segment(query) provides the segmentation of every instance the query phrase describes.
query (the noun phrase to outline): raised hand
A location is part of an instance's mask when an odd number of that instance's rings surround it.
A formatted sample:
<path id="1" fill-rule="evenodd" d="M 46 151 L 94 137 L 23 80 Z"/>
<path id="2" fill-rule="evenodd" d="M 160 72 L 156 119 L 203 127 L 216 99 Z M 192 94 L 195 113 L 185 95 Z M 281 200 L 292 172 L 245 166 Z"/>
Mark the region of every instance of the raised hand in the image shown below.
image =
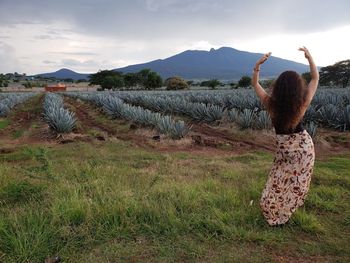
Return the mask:
<path id="1" fill-rule="evenodd" d="M 256 66 L 258 66 L 262 64 L 268 59 L 271 54 L 271 52 L 265 54 L 256 62 Z"/>
<path id="2" fill-rule="evenodd" d="M 304 46 L 302 47 L 301 47 L 297 50 L 302 51 L 303 51 L 306 59 L 308 59 L 312 58 L 310 53 L 308 49 Z"/>

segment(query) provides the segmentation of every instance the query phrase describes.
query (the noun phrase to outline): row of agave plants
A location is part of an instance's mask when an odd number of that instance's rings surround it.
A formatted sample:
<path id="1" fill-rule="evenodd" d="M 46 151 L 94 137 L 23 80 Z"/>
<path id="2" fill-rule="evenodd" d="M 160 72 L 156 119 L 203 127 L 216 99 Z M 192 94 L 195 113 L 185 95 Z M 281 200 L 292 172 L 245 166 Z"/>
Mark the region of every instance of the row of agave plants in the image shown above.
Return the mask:
<path id="1" fill-rule="evenodd" d="M 62 133 L 69 133 L 74 129 L 76 122 L 75 114 L 67 109 L 64 108 L 64 104 L 62 96 L 52 93 L 46 93 L 43 104 L 43 119 L 48 123 L 49 127 L 57 133 L 61 134 Z"/>
<path id="2" fill-rule="evenodd" d="M 188 116 L 194 120 L 208 122 L 213 122 L 220 119 L 224 115 L 224 111 L 234 111 L 228 116 L 236 116 L 240 114 L 241 118 L 231 118 L 234 122 L 243 123 L 242 128 L 244 128 L 248 122 L 248 128 L 256 128 L 261 127 L 260 122 L 264 120 L 266 116 L 263 108 L 260 102 L 252 90 L 239 90 L 237 91 L 196 91 L 182 92 L 176 91 L 168 92 L 119 92 L 115 95 L 126 101 L 133 104 L 142 106 L 157 111 L 183 114 Z M 304 118 L 304 123 L 311 133 L 315 133 L 317 126 L 326 127 L 338 130 L 345 131 L 350 130 L 350 89 L 319 89 L 315 95 L 310 106 L 307 111 Z"/>
<path id="3" fill-rule="evenodd" d="M 99 107 L 103 108 L 106 113 L 113 118 L 125 119 L 145 126 L 150 126 L 156 129 L 159 133 L 164 134 L 168 136 L 173 139 L 181 139 L 189 132 L 190 128 L 186 125 L 184 121 L 180 120 L 174 120 L 171 116 L 165 115 L 143 108 L 139 106 L 133 106 L 125 102 L 118 97 L 112 96 L 108 93 L 77 93 L 66 93 L 66 95 L 83 100 L 95 103 Z"/>
<path id="4" fill-rule="evenodd" d="M 192 102 L 202 103 L 221 106 L 227 109 L 232 109 L 234 108 L 242 110 L 247 108 L 249 109 L 262 108 L 262 106 L 254 91 L 250 89 L 244 89 L 242 90 L 228 90 L 212 91 L 208 90 L 204 91 L 156 91 L 146 91 L 142 94 L 158 97 L 158 96 L 175 97 L 180 97 Z M 315 106 L 330 104 L 342 106 L 349 105 L 350 103 L 350 89 L 328 88 L 319 88 L 316 93 L 311 104 Z M 132 93 L 130 90 L 126 93 Z"/>
<path id="5" fill-rule="evenodd" d="M 259 130 L 264 129 L 268 130 L 272 128 L 272 122 L 267 112 L 256 107 L 254 110 L 245 108 L 242 110 L 235 108 L 229 110 L 219 106 L 201 103 L 192 103 L 180 97 L 168 97 L 163 94 L 160 96 L 153 96 L 142 93 L 133 93 L 107 92 L 97 95 L 97 96 L 92 93 L 86 93 L 82 96 L 89 97 L 93 97 L 89 100 L 93 100 L 98 105 L 105 108 L 105 110 L 109 115 L 113 116 L 112 110 L 110 110 L 104 105 L 108 105 L 107 103 L 100 101 L 103 100 L 114 98 L 118 101 L 123 100 L 127 104 L 131 104 L 140 110 L 144 108 L 164 114 L 178 114 L 186 116 L 192 120 L 197 122 L 212 123 L 222 120 L 230 121 L 235 123 L 242 129 L 246 129 L 250 128 Z M 312 122 L 306 124 L 307 129 L 312 136 L 316 136 L 317 125 Z M 137 121 L 142 123 L 142 120 Z"/>
<path id="6" fill-rule="evenodd" d="M 35 95 L 34 93 L 3 93 L 5 94 L 0 94 L 0 117 L 4 117 L 8 115 L 8 114 L 14 106 L 27 100 Z"/>
<path id="7" fill-rule="evenodd" d="M 257 107 L 253 109 L 245 108 L 234 108 L 230 110 L 218 105 L 214 105 L 202 103 L 197 103 L 191 102 L 181 97 L 167 97 L 163 95 L 159 96 L 154 96 L 142 94 L 128 94 L 125 93 L 121 94 L 113 94 L 119 97 L 125 101 L 132 104 L 141 106 L 158 112 L 173 114 L 179 114 L 188 117 L 192 120 L 197 122 L 212 123 L 225 119 L 229 121 L 234 122 L 242 129 L 252 128 L 255 129 L 271 129 L 272 125 L 271 120 L 267 112 Z"/>
<path id="8" fill-rule="evenodd" d="M 116 93 L 111 93 L 111 96 L 117 97 L 121 99 L 127 103 L 149 109 L 153 111 L 160 112 L 164 114 L 179 114 L 188 117 L 192 120 L 197 122 L 212 123 L 222 119 L 224 115 L 224 108 L 217 105 L 207 105 L 203 103 L 194 103 L 190 102 L 183 98 L 179 97 L 155 96 L 148 95 L 142 94 L 132 94 L 124 93 L 120 94 Z"/>
<path id="9" fill-rule="evenodd" d="M 339 89 L 330 88 L 326 89 L 318 89 L 304 117 L 304 122 L 309 130 L 314 133 L 317 126 L 325 127 L 343 131 L 350 131 L 350 89 Z M 263 110 L 262 106 L 260 102 L 253 91 L 249 90 L 241 90 L 231 94 L 225 93 L 216 93 L 202 92 L 198 94 L 192 93 L 183 94 L 184 97 L 193 102 L 200 102 L 208 104 L 220 105 L 225 108 L 230 109 L 238 109 L 245 116 L 249 119 L 249 117 L 255 111 L 259 111 Z M 253 112 L 248 113 L 245 109 L 249 109 Z"/>
<path id="10" fill-rule="evenodd" d="M 191 102 L 181 97 L 169 97 L 162 95 L 158 96 L 154 96 L 142 94 L 126 94 L 128 93 L 118 94 L 111 94 L 117 96 L 127 102 L 136 105 L 159 112 L 171 114 L 179 114 L 187 117 L 196 122 L 202 122 L 211 124 L 224 119 L 235 123 L 242 129 L 252 128 L 253 129 L 265 129 L 267 130 L 272 128 L 272 123 L 270 118 L 266 111 L 256 108 L 253 110 L 245 108 L 241 110 L 240 108 L 226 109 L 218 105 L 214 105 L 202 103 L 197 103 Z"/>

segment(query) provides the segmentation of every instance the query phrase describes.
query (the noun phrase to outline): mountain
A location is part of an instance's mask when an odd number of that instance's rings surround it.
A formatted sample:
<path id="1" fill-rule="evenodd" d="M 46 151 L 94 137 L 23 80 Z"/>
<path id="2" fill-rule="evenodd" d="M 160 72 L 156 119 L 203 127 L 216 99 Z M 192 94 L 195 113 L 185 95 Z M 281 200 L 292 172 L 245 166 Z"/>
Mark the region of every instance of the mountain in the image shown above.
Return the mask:
<path id="1" fill-rule="evenodd" d="M 63 68 L 59 70 L 51 73 L 44 73 L 35 75 L 35 76 L 39 76 L 47 78 L 53 77 L 59 79 L 70 79 L 68 78 L 75 80 L 84 79 L 88 79 L 88 76 L 91 74 L 78 73 L 69 69 Z"/>
<path id="2" fill-rule="evenodd" d="M 124 73 L 137 72 L 145 68 L 148 68 L 160 74 L 163 79 L 173 76 L 180 76 L 186 79 L 192 79 L 196 80 L 205 79 L 237 80 L 244 75 L 251 75 L 254 66 L 256 62 L 263 54 L 243 51 L 228 47 L 222 47 L 216 50 L 212 48 L 210 51 L 194 50 L 188 50 L 165 59 L 160 59 L 145 63 L 114 69 L 116 71 L 120 71 Z M 309 71 L 309 66 L 304 64 L 271 56 L 267 62 L 262 66 L 260 74 L 262 78 L 270 78 L 278 76 L 282 72 L 286 70 L 293 70 L 302 73 Z M 39 74 L 35 76 L 49 77 L 53 77 L 61 79 L 70 78 L 75 80 L 88 78 L 89 74 L 78 73 L 68 69 L 61 69 L 52 73 Z"/>
<path id="3" fill-rule="evenodd" d="M 159 73 L 164 78 L 177 75 L 187 79 L 206 79 L 237 80 L 243 75 L 251 75 L 255 62 L 264 54 L 247 52 L 228 47 L 223 47 L 216 50 L 212 48 L 210 51 L 188 50 L 174 56 L 162 60 L 160 59 L 152 61 L 147 63 L 132 65 L 114 70 L 125 73 L 132 72 L 137 72 L 144 68 L 148 68 Z M 261 77 L 275 77 L 285 70 L 293 70 L 302 73 L 309 71 L 309 66 L 304 64 L 271 56 L 267 62 L 262 66 Z"/>

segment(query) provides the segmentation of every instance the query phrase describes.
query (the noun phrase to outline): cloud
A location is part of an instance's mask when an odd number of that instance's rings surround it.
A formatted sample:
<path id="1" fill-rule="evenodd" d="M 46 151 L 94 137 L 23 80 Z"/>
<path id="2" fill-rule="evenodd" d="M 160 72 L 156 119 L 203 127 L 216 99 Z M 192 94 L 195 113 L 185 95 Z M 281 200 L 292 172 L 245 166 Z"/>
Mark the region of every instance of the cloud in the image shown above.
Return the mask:
<path id="1" fill-rule="evenodd" d="M 56 62 L 55 61 L 45 60 L 43 61 L 42 62 L 42 63 L 47 64 L 56 64 Z"/>
<path id="2" fill-rule="evenodd" d="M 19 62 L 16 56 L 15 50 L 12 46 L 0 41 L 0 62 L 1 60 L 0 67 L 0 72 L 11 72 L 20 71 L 21 69 L 20 63 Z"/>
<path id="3" fill-rule="evenodd" d="M 50 52 L 50 53 L 57 54 L 67 55 L 74 56 L 96 56 L 100 54 L 93 52 L 66 52 L 63 51 L 61 52 L 52 51 L 54 52 Z"/>
<path id="4" fill-rule="evenodd" d="M 282 0 L 250 0 L 246 1 L 230 0 L 117 0 L 67 0 L 53 1 L 31 0 L 0 0 L 0 35 L 12 48 L 12 64 L 26 65 L 27 71 L 55 65 L 42 61 L 62 61 L 56 64 L 74 65 L 86 71 L 102 65 L 95 65 L 105 60 L 110 62 L 102 66 L 119 67 L 121 62 L 143 62 L 154 59 L 166 57 L 184 49 L 205 49 L 227 45 L 235 47 L 235 43 L 253 42 L 259 39 L 281 35 L 306 34 L 321 32 L 346 25 L 350 25 L 350 17 L 347 12 L 350 8 L 350 0 L 338 0 L 331 3 L 327 0 L 296 0 L 292 1 Z M 15 57 L 33 56 L 32 66 L 28 63 L 24 64 Z M 261 50 L 266 49 L 262 45 Z"/>
<path id="5" fill-rule="evenodd" d="M 70 39 L 61 35 L 36 35 L 38 36 L 33 36 L 34 39 L 43 40 L 68 40 Z"/>
<path id="6" fill-rule="evenodd" d="M 202 39 L 206 36 L 211 40 L 226 32 L 246 38 L 278 32 L 294 32 L 298 31 L 311 32 L 322 30 L 350 23 L 350 17 L 347 12 L 350 8 L 350 2 L 346 0 L 339 0 L 329 5 L 329 1 L 315 0 L 304 1 L 300 0 L 288 1 L 267 0 L 263 1 L 240 1 L 220 0 L 216 1 L 202 0 L 139 0 L 131 1 L 123 0 L 119 1 L 105 0 L 100 1 L 94 0 L 57 1 L 21 0 L 2 0 L 0 6 L 0 24 L 18 24 L 26 22 L 49 24 L 59 20 L 67 21 L 72 27 L 75 32 L 105 36 L 126 38 L 155 39 L 163 37 L 170 37 L 175 35 Z"/>

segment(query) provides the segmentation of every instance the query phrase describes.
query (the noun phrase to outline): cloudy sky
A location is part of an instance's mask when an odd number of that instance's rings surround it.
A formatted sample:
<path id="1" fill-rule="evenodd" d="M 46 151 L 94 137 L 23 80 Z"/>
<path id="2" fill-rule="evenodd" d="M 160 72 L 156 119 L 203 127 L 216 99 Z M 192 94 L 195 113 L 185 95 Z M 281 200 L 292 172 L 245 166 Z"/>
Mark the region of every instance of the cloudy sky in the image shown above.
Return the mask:
<path id="1" fill-rule="evenodd" d="M 229 46 L 241 50 L 264 53 L 270 51 L 276 56 L 304 63 L 305 59 L 296 49 L 302 45 L 307 46 L 312 53 L 317 64 L 321 66 L 329 65 L 341 60 L 350 59 L 350 0 L 344 0 L 292 0 L 248 0 L 244 1 L 226 0 L 69 0 L 0 0 L 0 72 L 23 72 L 30 74 L 54 71 L 64 67 L 80 72 L 95 72 L 100 69 L 110 69 L 171 56 L 188 49 L 198 49 L 207 50 L 224 46 Z"/>

